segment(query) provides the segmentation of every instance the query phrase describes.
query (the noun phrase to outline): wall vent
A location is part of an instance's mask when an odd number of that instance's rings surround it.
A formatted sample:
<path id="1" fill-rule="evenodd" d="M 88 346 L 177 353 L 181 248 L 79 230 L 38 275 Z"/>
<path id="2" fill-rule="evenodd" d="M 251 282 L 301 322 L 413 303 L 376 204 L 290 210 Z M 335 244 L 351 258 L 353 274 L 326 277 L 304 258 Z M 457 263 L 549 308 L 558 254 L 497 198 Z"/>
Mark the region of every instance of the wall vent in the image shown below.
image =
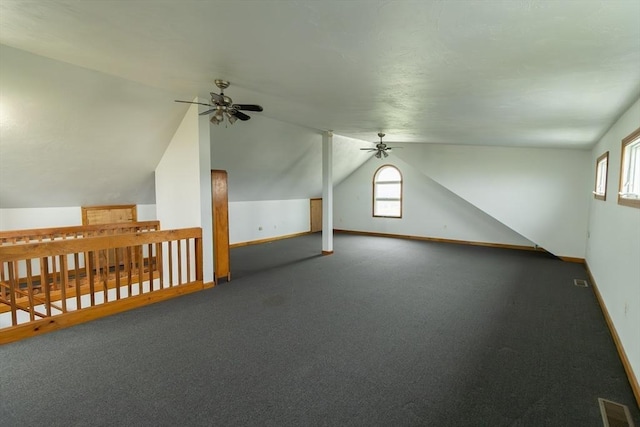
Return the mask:
<path id="1" fill-rule="evenodd" d="M 588 283 L 586 280 L 582 279 L 574 279 L 574 285 L 580 287 L 588 287 Z"/>
<path id="2" fill-rule="evenodd" d="M 601 413 L 604 427 L 634 427 L 628 407 L 624 405 L 611 401 L 602 398 L 598 398 Z"/>

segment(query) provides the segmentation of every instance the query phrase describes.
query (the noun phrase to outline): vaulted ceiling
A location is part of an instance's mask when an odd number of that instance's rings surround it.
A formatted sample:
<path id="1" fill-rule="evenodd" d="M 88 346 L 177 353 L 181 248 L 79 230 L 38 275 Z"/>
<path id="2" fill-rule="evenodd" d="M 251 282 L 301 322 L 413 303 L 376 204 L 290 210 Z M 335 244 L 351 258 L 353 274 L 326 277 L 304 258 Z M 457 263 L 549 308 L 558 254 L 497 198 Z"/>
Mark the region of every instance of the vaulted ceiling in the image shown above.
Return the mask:
<path id="1" fill-rule="evenodd" d="M 274 1 L 129 0 L 125 2 L 60 0 L 1 0 L 0 5 L 0 143 L 0 205 L 21 206 L 20 194 L 38 190 L 43 185 L 69 187 L 61 174 L 84 174 L 90 168 L 97 179 L 75 182 L 75 195 L 97 191 L 108 194 L 105 201 L 135 200 L 149 203 L 149 178 L 187 107 L 172 100 L 208 96 L 216 77 L 232 81 L 227 93 L 237 102 L 263 104 L 263 116 L 306 128 L 328 130 L 355 139 L 375 141 L 378 130 L 387 132 L 386 142 L 406 142 L 589 149 L 640 93 L 640 1 L 602 1 L 387 1 L 365 0 L 335 1 Z M 90 203 L 92 198 L 72 196 L 61 205 Z M 7 190 L 6 179 L 12 179 L 12 191 Z M 14 180 L 25 173 L 24 184 Z M 39 171 L 33 180 L 26 178 Z"/>

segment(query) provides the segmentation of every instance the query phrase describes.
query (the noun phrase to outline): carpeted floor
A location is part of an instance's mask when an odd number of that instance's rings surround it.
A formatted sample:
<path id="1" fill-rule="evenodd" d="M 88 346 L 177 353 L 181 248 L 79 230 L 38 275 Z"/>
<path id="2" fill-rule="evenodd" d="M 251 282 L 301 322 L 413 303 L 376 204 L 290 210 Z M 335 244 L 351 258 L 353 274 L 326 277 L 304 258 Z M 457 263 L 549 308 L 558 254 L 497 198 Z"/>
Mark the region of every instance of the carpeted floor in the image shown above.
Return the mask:
<path id="1" fill-rule="evenodd" d="M 598 396 L 628 405 L 638 426 L 640 415 L 592 289 L 573 286 L 573 279 L 588 279 L 583 265 L 563 262 L 541 253 L 394 239 L 336 234 L 333 256 L 319 256 L 321 241 L 318 234 L 232 250 L 232 281 L 207 290 L 38 337 L 0 347 L 0 424 L 4 426 L 67 425 L 200 425 L 311 426 L 603 426 L 597 400 Z"/>

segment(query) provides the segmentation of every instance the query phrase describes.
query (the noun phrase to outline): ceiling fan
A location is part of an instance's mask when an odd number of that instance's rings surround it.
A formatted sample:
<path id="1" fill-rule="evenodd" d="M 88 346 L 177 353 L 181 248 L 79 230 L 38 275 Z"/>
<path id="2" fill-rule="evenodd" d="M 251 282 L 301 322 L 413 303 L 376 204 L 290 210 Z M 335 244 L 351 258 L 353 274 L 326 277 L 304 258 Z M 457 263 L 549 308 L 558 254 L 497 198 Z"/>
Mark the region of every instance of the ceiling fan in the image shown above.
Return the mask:
<path id="1" fill-rule="evenodd" d="M 220 90 L 220 94 L 210 92 L 211 98 L 211 104 L 189 101 L 174 100 L 176 102 L 203 105 L 211 108 L 199 114 L 201 116 L 213 113 L 210 122 L 217 125 L 223 122 L 226 116 L 228 123 L 232 124 L 238 119 L 245 121 L 249 120 L 250 116 L 241 111 L 255 111 L 260 112 L 264 110 L 260 105 L 250 104 L 234 104 L 231 98 L 223 94 L 224 90 L 230 86 L 230 82 L 216 78 L 215 83 Z"/>
<path id="2" fill-rule="evenodd" d="M 382 138 L 386 135 L 379 131 L 378 135 L 381 141 L 376 144 L 375 148 L 362 148 L 359 150 L 371 151 L 375 151 L 375 157 L 380 159 L 384 157 L 384 158 L 388 157 L 388 152 L 395 148 L 403 148 L 401 147 L 388 147 L 384 142 L 383 144 Z"/>

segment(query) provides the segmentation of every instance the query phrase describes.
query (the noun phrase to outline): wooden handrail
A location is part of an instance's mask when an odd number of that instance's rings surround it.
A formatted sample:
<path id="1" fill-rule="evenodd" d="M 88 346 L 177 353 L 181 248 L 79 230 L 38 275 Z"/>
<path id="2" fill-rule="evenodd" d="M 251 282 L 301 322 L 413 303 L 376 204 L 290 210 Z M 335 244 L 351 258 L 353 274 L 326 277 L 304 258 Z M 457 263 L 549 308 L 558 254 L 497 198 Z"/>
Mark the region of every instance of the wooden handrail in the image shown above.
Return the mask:
<path id="1" fill-rule="evenodd" d="M 0 231 L 0 246 L 11 244 L 19 244 L 28 243 L 34 241 L 48 241 L 57 239 L 82 238 L 98 235 L 109 234 L 115 234 L 150 231 L 156 231 L 160 230 L 160 222 L 156 220 L 152 221 L 121 223 L 62 227 L 13 230 Z"/>
<path id="2" fill-rule="evenodd" d="M 129 233 L 113 235 L 90 237 L 79 239 L 60 240 L 44 242 L 15 245 L 0 246 L 0 262 L 27 259 L 33 259 L 48 256 L 54 256 L 100 250 L 159 243 L 172 240 L 191 238 L 201 238 L 201 228 L 186 228 L 182 229 L 137 233 Z"/>
<path id="3" fill-rule="evenodd" d="M 41 242 L 0 246 L 0 343 L 37 333 L 45 325 L 47 330 L 54 328 L 47 323 L 60 316 L 65 319 L 60 325 L 68 326 L 101 315 L 105 315 L 176 295 L 201 289 L 203 285 L 202 231 L 199 227 L 185 229 L 118 234 Z M 6 339 L 6 331 L 20 329 L 20 333 Z M 102 308 L 91 311 L 92 315 L 78 313 L 98 307 Z M 155 294 L 147 298 L 146 294 Z"/>

